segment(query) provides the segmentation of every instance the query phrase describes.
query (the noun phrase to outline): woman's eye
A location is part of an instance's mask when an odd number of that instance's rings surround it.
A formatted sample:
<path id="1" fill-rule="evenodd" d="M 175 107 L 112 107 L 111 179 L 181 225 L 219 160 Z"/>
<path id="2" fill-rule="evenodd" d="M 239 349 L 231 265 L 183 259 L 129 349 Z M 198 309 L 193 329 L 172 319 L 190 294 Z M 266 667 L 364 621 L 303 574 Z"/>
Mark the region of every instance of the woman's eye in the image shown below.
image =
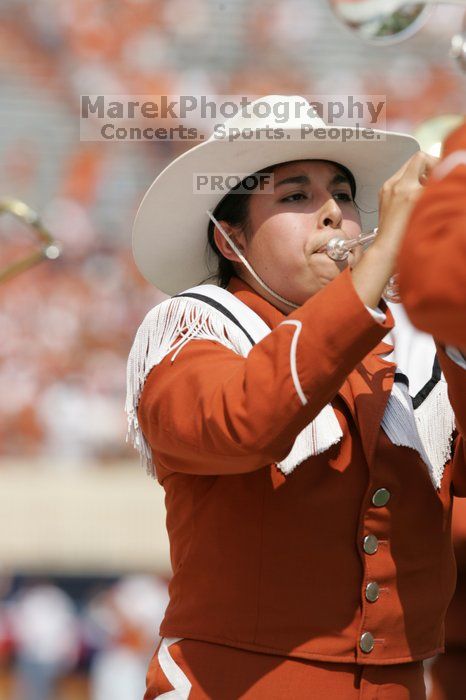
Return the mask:
<path id="1" fill-rule="evenodd" d="M 305 198 L 305 195 L 302 193 L 294 193 L 296 194 L 289 195 L 281 200 L 283 202 L 295 201 L 299 201 L 300 200 L 294 198 Z"/>
<path id="2" fill-rule="evenodd" d="M 280 200 L 282 202 L 293 202 L 300 201 L 301 199 L 305 199 L 308 197 L 303 193 L 296 193 L 289 195 Z M 333 194 L 333 197 L 342 201 L 352 202 L 353 200 L 351 195 L 346 192 L 338 192 Z"/>

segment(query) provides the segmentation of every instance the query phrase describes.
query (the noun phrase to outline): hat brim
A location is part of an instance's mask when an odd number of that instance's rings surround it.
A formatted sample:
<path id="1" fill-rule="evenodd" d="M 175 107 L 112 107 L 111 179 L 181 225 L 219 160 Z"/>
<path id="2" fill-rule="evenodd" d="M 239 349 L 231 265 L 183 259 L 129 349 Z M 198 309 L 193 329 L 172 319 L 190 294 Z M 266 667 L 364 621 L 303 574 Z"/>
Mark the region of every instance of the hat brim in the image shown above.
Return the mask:
<path id="1" fill-rule="evenodd" d="M 284 138 L 278 141 L 233 141 L 209 140 L 185 152 L 165 168 L 150 186 L 138 209 L 133 226 L 133 253 L 137 266 L 144 277 L 162 291 L 170 295 L 198 284 L 216 272 L 217 259 L 206 242 L 209 220 L 206 210 L 213 210 L 228 192 L 195 192 L 193 174 L 231 173 L 252 173 L 277 164 L 295 160 L 314 159 L 334 161 L 348 168 L 354 176 L 356 184 L 356 200 L 361 212 L 362 231 L 368 231 L 377 226 L 378 212 L 378 194 L 383 183 L 390 177 L 420 148 L 415 138 L 406 134 L 374 130 L 374 140 L 363 139 L 343 141 L 334 139 L 299 139 L 295 129 L 284 129 Z"/>

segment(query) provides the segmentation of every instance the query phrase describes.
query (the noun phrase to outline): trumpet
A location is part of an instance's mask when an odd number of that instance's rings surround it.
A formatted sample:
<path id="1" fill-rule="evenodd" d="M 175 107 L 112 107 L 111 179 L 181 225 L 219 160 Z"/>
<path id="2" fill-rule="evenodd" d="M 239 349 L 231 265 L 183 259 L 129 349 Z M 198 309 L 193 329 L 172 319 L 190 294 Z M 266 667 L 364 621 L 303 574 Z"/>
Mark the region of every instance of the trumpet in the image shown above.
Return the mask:
<path id="1" fill-rule="evenodd" d="M 378 228 L 374 228 L 372 232 L 360 234 L 357 238 L 349 239 L 345 239 L 337 237 L 332 238 L 326 245 L 325 251 L 330 258 L 336 261 L 346 260 L 350 252 L 359 245 L 363 245 L 371 243 L 375 238 L 378 232 Z"/>
<path id="2" fill-rule="evenodd" d="M 378 231 L 377 227 L 370 232 L 366 233 L 361 233 L 357 238 L 349 239 L 341 238 L 337 236 L 328 241 L 324 251 L 332 260 L 339 261 L 346 260 L 350 252 L 358 246 L 368 246 L 376 238 Z M 384 290 L 383 298 L 386 302 L 397 303 L 401 303 L 398 281 L 398 275 L 394 274 L 389 280 Z"/>
<path id="3" fill-rule="evenodd" d="M 25 203 L 17 199 L 8 197 L 0 200 L 0 215 L 8 212 L 29 226 L 32 227 L 39 241 L 40 247 L 36 249 L 25 257 L 12 263 L 0 271 L 0 283 L 4 282 L 8 280 L 45 259 L 53 260 L 58 258 L 61 253 L 61 249 L 52 236 L 42 223 L 37 213 Z"/>

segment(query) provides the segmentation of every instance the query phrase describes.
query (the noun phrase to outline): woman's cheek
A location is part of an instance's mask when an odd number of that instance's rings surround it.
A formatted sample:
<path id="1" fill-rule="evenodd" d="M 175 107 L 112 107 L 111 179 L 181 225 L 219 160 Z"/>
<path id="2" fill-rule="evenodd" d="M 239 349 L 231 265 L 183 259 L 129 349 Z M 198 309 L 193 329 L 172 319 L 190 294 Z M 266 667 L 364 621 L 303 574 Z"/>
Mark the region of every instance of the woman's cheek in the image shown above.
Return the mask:
<path id="1" fill-rule="evenodd" d="M 274 251 L 274 262 L 277 268 L 282 270 L 286 270 L 296 275 L 303 266 L 303 261 L 297 250 L 295 250 L 290 246 L 281 246 Z"/>

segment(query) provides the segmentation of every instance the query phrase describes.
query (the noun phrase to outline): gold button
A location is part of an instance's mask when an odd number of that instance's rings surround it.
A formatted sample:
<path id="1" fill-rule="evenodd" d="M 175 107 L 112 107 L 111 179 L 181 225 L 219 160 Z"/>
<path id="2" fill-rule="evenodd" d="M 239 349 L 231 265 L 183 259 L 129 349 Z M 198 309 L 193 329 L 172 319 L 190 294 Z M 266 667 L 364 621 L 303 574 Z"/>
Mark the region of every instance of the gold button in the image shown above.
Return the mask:
<path id="1" fill-rule="evenodd" d="M 359 645 L 361 649 L 364 653 L 369 653 L 373 650 L 374 646 L 374 639 L 373 635 L 369 632 L 365 632 L 361 635 Z"/>
<path id="2" fill-rule="evenodd" d="M 378 540 L 376 536 L 371 534 L 364 537 L 363 546 L 364 551 L 368 554 L 373 554 L 377 551 L 378 547 Z"/>
<path id="3" fill-rule="evenodd" d="M 388 489 L 384 488 L 378 488 L 374 493 L 372 497 L 372 502 L 375 506 L 379 507 L 383 507 L 387 504 L 389 500 L 391 495 Z"/>
<path id="4" fill-rule="evenodd" d="M 365 595 L 366 599 L 370 602 L 375 602 L 379 597 L 380 590 L 377 582 L 373 581 L 367 584 L 365 591 Z"/>

